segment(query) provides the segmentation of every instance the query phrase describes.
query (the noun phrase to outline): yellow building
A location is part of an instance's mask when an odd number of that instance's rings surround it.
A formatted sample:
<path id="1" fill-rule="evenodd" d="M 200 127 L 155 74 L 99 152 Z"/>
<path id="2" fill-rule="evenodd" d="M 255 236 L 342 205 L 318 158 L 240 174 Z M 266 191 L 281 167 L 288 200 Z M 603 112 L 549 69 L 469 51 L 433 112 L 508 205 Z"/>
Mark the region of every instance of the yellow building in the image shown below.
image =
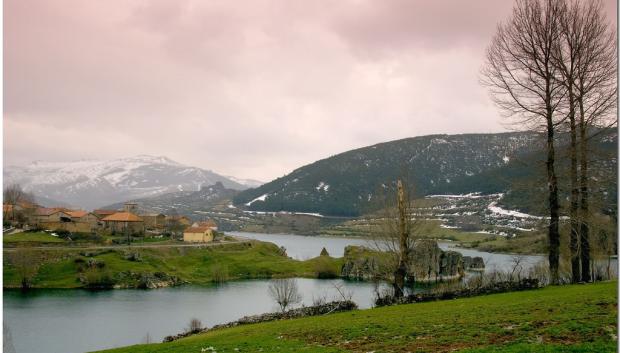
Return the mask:
<path id="1" fill-rule="evenodd" d="M 214 237 L 214 234 L 212 229 L 208 227 L 192 227 L 185 229 L 183 236 L 183 242 L 200 242 L 204 243 L 213 241 Z"/>

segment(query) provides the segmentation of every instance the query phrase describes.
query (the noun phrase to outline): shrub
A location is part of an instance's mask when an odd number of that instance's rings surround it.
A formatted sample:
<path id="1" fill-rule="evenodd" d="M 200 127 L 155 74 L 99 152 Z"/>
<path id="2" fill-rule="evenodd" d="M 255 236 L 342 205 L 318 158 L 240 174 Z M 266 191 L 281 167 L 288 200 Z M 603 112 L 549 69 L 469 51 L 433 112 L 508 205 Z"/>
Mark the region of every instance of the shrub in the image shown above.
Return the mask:
<path id="1" fill-rule="evenodd" d="M 215 264 L 212 268 L 212 281 L 216 283 L 223 283 L 227 281 L 228 281 L 229 277 L 228 267 L 224 265 L 219 264 Z"/>
<path id="2" fill-rule="evenodd" d="M 111 275 L 106 271 L 101 271 L 97 269 L 89 269 L 80 276 L 80 280 L 84 285 L 84 287 L 91 289 L 108 289 L 113 288 L 115 282 Z"/>
<path id="3" fill-rule="evenodd" d="M 131 252 L 127 254 L 124 257 L 125 260 L 136 262 L 141 262 L 142 260 L 141 256 L 139 252 Z"/>
<path id="4" fill-rule="evenodd" d="M 72 235 L 70 231 L 62 229 L 59 229 L 54 231 L 58 236 L 59 237 L 65 239 L 71 236 Z"/>
<path id="5" fill-rule="evenodd" d="M 198 319 L 196 318 L 192 318 L 189 323 L 186 332 L 191 333 L 196 333 L 200 332 L 203 328 L 202 322 Z"/>
<path id="6" fill-rule="evenodd" d="M 93 258 L 86 260 L 86 266 L 91 269 L 95 269 L 96 268 L 100 269 L 104 267 L 105 267 L 105 263 L 103 260 L 91 259 Z"/>
<path id="7" fill-rule="evenodd" d="M 316 277 L 322 279 L 329 279 L 338 277 L 338 270 L 328 259 L 324 258 L 319 258 L 315 264 L 314 269 Z"/>

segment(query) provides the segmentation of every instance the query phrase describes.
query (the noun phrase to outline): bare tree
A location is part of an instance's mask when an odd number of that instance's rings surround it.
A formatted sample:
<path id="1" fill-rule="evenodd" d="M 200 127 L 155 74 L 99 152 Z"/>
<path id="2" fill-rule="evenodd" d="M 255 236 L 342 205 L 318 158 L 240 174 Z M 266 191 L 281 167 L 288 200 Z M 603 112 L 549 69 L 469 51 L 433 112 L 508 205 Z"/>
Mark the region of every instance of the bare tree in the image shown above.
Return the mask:
<path id="1" fill-rule="evenodd" d="M 180 216 L 175 208 L 170 211 L 166 221 L 166 227 L 167 231 L 173 239 L 178 239 L 182 238 L 183 231 L 184 229 L 183 225 L 180 220 L 181 216 Z"/>
<path id="2" fill-rule="evenodd" d="M 302 298 L 301 294 L 299 292 L 297 282 L 295 279 L 276 279 L 272 280 L 268 288 L 270 296 L 278 303 L 282 312 L 285 312 L 287 308 L 291 305 L 297 304 L 301 302 Z"/>
<path id="3" fill-rule="evenodd" d="M 147 344 L 153 343 L 153 340 L 149 332 L 147 332 L 145 337 L 143 338 L 142 343 Z"/>
<path id="4" fill-rule="evenodd" d="M 563 85 L 567 93 L 566 109 L 570 135 L 570 239 L 572 282 L 589 281 L 591 277 L 589 269 L 590 263 L 589 224 L 590 213 L 589 190 L 589 162 L 592 157 L 588 145 L 590 139 L 606 128 L 617 124 L 616 108 L 617 74 L 616 35 L 604 18 L 601 1 L 564 0 L 560 2 L 560 37 L 554 48 L 553 63 L 558 69 L 558 79 Z M 590 127 L 596 127 L 595 132 L 588 132 Z"/>
<path id="5" fill-rule="evenodd" d="M 9 184 L 4 188 L 3 193 L 3 203 L 8 204 L 15 205 L 21 202 L 34 202 L 32 194 L 25 192 L 22 188 L 20 184 Z"/>
<path id="6" fill-rule="evenodd" d="M 593 136 L 590 127 L 604 127 L 617 125 L 616 105 L 617 95 L 617 58 L 616 33 L 610 27 L 603 14 L 601 1 L 580 2 L 574 1 L 575 12 L 584 17 L 581 21 L 583 34 L 583 48 L 578 59 L 577 86 L 577 102 L 579 115 L 580 173 L 580 236 L 581 280 L 587 282 L 591 280 L 590 269 L 589 218 L 590 213 L 589 198 L 589 152 L 588 143 Z"/>
<path id="7" fill-rule="evenodd" d="M 373 275 L 376 280 L 387 281 L 392 284 L 394 297 L 398 298 L 404 296 L 405 283 L 415 281 L 414 277 L 410 276 L 411 256 L 414 250 L 418 237 L 419 221 L 413 218 L 412 205 L 405 183 L 399 179 L 396 183 L 396 192 L 395 203 L 392 199 L 393 195 L 387 195 L 380 224 L 372 230 L 371 246 L 381 257 L 376 261 Z"/>
<path id="8" fill-rule="evenodd" d="M 579 206 L 579 196 L 577 146 L 576 99 L 577 62 L 583 47 L 582 43 L 581 20 L 580 14 L 576 13 L 574 7 L 569 8 L 563 1 L 559 12 L 560 24 L 560 39 L 555 43 L 552 57 L 554 65 L 558 68 L 558 78 L 566 90 L 567 96 L 566 108 L 570 139 L 569 147 L 570 169 L 569 173 L 570 187 L 569 217 L 570 221 L 570 255 L 572 278 L 572 282 L 580 282 L 579 241 L 579 222 L 578 218 Z"/>
<path id="9" fill-rule="evenodd" d="M 36 251 L 26 248 L 18 248 L 9 254 L 9 260 L 11 264 L 15 269 L 19 279 L 20 279 L 20 285 L 22 290 L 26 290 L 31 289 L 33 277 L 37 274 L 40 261 Z"/>
<path id="10" fill-rule="evenodd" d="M 559 275 L 559 252 L 560 244 L 558 183 L 555 164 L 556 155 L 555 142 L 557 125 L 561 123 L 556 114 L 566 95 L 565 87 L 557 79 L 557 68 L 553 63 L 553 51 L 560 35 L 560 26 L 559 15 L 562 9 L 561 0 L 517 0 L 510 19 L 498 26 L 496 34 L 487 50 L 486 63 L 482 70 L 482 83 L 488 87 L 494 101 L 506 115 L 515 118 L 520 127 L 544 132 L 546 136 L 546 163 L 549 222 L 548 230 L 549 252 L 549 263 L 552 283 L 558 283 Z"/>
<path id="11" fill-rule="evenodd" d="M 201 321 L 200 320 L 196 318 L 192 318 L 190 321 L 186 330 L 186 332 L 195 333 L 196 333 L 202 330 L 203 329 L 203 325 Z"/>
<path id="12" fill-rule="evenodd" d="M 516 280 L 519 281 L 521 280 L 521 276 L 522 272 L 524 269 L 525 256 L 523 255 L 514 255 L 512 258 L 512 268 L 509 276 L 509 280 L 512 281 Z"/>
<path id="13" fill-rule="evenodd" d="M 10 206 L 3 209 L 3 216 L 5 220 L 16 220 L 18 214 L 18 208 L 22 206 L 27 203 L 34 203 L 34 195 L 31 193 L 25 192 L 19 184 L 9 184 L 4 188 L 3 193 L 3 204 Z"/>

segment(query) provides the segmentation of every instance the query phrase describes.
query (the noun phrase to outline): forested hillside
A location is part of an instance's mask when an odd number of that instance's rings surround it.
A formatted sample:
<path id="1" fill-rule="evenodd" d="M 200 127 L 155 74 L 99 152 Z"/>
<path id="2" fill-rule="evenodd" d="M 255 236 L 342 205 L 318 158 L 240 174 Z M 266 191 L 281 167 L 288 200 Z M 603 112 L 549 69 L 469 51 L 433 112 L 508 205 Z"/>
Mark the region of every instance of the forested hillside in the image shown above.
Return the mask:
<path id="1" fill-rule="evenodd" d="M 485 193 L 508 192 L 503 203 L 537 213 L 544 211 L 530 201 L 544 196 L 544 162 L 541 158 L 544 145 L 540 136 L 532 131 L 490 134 L 435 135 L 416 137 L 383 143 L 342 153 L 297 169 L 285 176 L 256 188 L 241 192 L 233 199 L 236 206 L 259 211 L 277 211 L 314 212 L 330 215 L 355 216 L 384 206 L 383 196 L 391 191 L 395 179 L 404 178 L 413 188 L 413 197 L 435 194 L 480 192 Z M 596 150 L 595 163 L 598 177 L 594 180 L 600 193 L 606 192 L 606 202 L 615 204 L 615 183 L 615 168 L 617 157 L 616 145 L 617 135 L 601 134 L 594 145 Z M 561 161 L 564 153 L 560 147 L 558 155 Z"/>

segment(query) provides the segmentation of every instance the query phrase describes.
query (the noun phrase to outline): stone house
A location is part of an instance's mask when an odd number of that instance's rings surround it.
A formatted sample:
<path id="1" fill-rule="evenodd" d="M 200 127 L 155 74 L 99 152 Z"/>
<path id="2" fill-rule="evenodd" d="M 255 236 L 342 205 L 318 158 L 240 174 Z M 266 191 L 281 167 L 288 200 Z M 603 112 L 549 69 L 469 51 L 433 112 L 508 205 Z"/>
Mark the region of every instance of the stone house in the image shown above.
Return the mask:
<path id="1" fill-rule="evenodd" d="M 183 235 L 183 241 L 186 242 L 201 243 L 212 242 L 214 238 L 214 232 L 211 228 L 207 227 L 190 227 L 185 229 Z"/>
<path id="2" fill-rule="evenodd" d="M 141 218 L 134 214 L 129 212 L 118 212 L 111 215 L 105 217 L 101 220 L 104 224 L 104 228 L 108 230 L 114 234 L 118 233 L 122 234 L 126 234 L 127 232 L 132 235 L 143 235 L 145 230 L 144 222 Z"/>
<path id="3" fill-rule="evenodd" d="M 66 212 L 71 216 L 72 223 L 79 224 L 81 229 L 86 229 L 90 232 L 96 231 L 99 227 L 99 220 L 97 216 L 93 213 L 82 210 L 78 210 L 74 211 L 70 211 Z"/>
<path id="4" fill-rule="evenodd" d="M 139 216 L 143 219 L 145 228 L 151 230 L 161 229 L 165 228 L 166 224 L 166 216 L 163 214 L 149 213 L 151 214 L 144 214 Z"/>
<path id="5" fill-rule="evenodd" d="M 34 225 L 40 228 L 50 230 L 64 230 L 72 232 L 90 232 L 92 229 L 91 224 L 87 222 L 85 217 L 88 213 L 85 211 L 72 211 L 65 208 L 37 208 L 34 213 Z"/>
<path id="6" fill-rule="evenodd" d="M 64 222 L 66 223 L 71 222 L 71 216 L 67 212 L 68 210 L 64 208 L 36 208 L 34 215 L 34 224 L 39 225 L 49 223 L 55 223 Z"/>
<path id="7" fill-rule="evenodd" d="M 184 216 L 174 215 L 176 216 L 166 216 L 166 221 L 167 225 L 171 223 L 176 223 L 184 227 L 189 227 L 192 223 L 191 221 L 188 217 Z"/>

